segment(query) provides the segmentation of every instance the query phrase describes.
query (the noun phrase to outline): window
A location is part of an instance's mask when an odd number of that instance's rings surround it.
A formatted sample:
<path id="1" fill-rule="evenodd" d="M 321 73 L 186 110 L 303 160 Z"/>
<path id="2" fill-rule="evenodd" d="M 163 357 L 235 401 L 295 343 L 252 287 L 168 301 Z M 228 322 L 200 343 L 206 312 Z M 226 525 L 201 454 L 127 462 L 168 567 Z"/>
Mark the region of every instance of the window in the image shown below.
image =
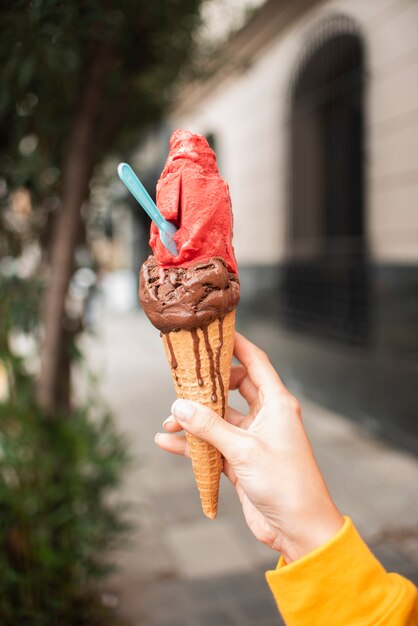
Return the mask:
<path id="1" fill-rule="evenodd" d="M 364 55 L 361 37 L 344 18 L 335 18 L 326 22 L 309 41 L 297 70 L 291 96 L 290 146 L 289 253 L 282 283 L 282 298 L 287 319 L 311 330 L 356 341 L 364 339 L 368 319 L 367 300 L 368 287 L 367 267 L 365 258 L 363 132 Z"/>

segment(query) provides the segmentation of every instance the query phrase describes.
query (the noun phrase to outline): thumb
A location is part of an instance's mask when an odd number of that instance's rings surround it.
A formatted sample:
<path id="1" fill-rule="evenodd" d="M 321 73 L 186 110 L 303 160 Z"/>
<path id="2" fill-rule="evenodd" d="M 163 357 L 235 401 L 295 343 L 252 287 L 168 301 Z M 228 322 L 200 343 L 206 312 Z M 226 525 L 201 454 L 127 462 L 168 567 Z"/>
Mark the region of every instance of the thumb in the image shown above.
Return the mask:
<path id="1" fill-rule="evenodd" d="M 172 413 L 183 428 L 189 433 L 211 444 L 219 450 L 227 459 L 230 451 L 236 446 L 237 438 L 240 434 L 240 430 L 220 417 L 219 415 L 209 408 L 196 402 L 182 399 L 177 399 L 172 406 Z"/>

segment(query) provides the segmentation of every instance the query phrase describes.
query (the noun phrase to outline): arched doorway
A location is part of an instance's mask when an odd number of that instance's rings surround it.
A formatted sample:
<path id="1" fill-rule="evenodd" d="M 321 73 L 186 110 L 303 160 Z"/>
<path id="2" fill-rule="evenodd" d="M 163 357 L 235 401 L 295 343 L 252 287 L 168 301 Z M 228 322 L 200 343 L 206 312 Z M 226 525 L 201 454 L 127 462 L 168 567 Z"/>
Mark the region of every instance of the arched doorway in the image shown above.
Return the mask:
<path id="1" fill-rule="evenodd" d="M 282 298 L 286 320 L 304 329 L 355 342 L 364 341 L 368 326 L 368 288 L 366 256 L 364 173 L 364 52 L 361 36 L 347 19 L 339 17 L 327 21 L 313 34 L 298 65 L 290 99 L 290 193 L 289 202 L 288 255 L 282 283 Z"/>

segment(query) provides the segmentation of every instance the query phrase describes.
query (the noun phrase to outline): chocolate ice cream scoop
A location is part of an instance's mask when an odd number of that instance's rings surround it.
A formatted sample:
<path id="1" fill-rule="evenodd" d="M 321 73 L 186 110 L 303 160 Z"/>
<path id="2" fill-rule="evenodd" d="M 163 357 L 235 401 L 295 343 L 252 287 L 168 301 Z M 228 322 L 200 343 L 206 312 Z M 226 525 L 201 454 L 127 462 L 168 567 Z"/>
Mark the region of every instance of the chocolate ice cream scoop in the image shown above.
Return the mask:
<path id="1" fill-rule="evenodd" d="M 190 330 L 200 327 L 206 326 L 216 319 L 223 317 L 237 306 L 240 295 L 239 279 L 237 275 L 229 271 L 223 259 L 217 257 L 213 257 L 207 261 L 197 262 L 186 268 L 182 267 L 164 269 L 159 267 L 154 257 L 150 256 L 141 268 L 139 296 L 142 308 L 150 320 L 162 333 L 166 333 L 177 330 Z"/>

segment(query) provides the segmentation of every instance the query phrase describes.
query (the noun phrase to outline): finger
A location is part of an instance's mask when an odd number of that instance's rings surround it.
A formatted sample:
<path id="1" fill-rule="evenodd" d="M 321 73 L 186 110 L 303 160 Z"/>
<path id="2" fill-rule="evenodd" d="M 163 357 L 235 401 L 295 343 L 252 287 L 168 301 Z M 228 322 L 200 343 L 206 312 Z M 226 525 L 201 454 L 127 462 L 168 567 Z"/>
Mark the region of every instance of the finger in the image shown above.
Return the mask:
<path id="1" fill-rule="evenodd" d="M 190 458 L 189 448 L 185 436 L 180 436 L 162 433 L 157 433 L 154 440 L 157 445 L 162 449 L 177 455 L 182 455 Z"/>
<path id="2" fill-rule="evenodd" d="M 231 407 L 228 407 L 225 418 L 226 421 L 242 429 L 246 429 L 250 426 L 253 421 L 253 416 L 248 415 L 244 415 L 238 411 Z"/>
<path id="3" fill-rule="evenodd" d="M 239 390 L 239 392 L 250 405 L 257 401 L 258 393 L 257 388 L 251 380 L 246 369 L 241 365 L 237 366 L 234 366 L 231 371 L 230 384 L 230 390 Z"/>
<path id="4" fill-rule="evenodd" d="M 246 369 L 250 379 L 255 386 L 259 389 L 267 390 L 270 385 L 279 385 L 284 391 L 285 388 L 274 368 L 270 362 L 266 353 L 239 333 L 235 333 L 234 355 Z"/>
<path id="5" fill-rule="evenodd" d="M 188 400 L 179 399 L 174 402 L 172 408 L 172 412 L 174 416 L 186 431 L 207 442 L 214 446 L 227 458 L 234 453 L 236 448 L 240 443 L 244 435 L 242 430 L 222 418 L 212 410 L 205 406 Z"/>
<path id="6" fill-rule="evenodd" d="M 228 406 L 226 411 L 225 420 L 234 425 L 240 427 L 246 416 L 241 413 L 235 409 L 229 406 Z"/>
<path id="7" fill-rule="evenodd" d="M 224 462 L 223 467 L 223 471 L 233 486 L 235 486 L 237 479 L 235 472 L 231 464 L 225 459 Z"/>
<path id="8" fill-rule="evenodd" d="M 173 416 L 169 416 L 163 423 L 163 428 L 168 432 L 172 433 L 179 432 L 183 430 L 183 428 L 177 421 Z"/>
<path id="9" fill-rule="evenodd" d="M 246 421 L 247 417 L 232 407 L 228 407 L 227 412 L 225 418 L 228 422 L 234 425 L 242 428 Z M 177 420 L 173 416 L 169 416 L 163 423 L 163 427 L 166 432 L 171 433 L 176 433 L 184 430 L 183 428 Z"/>

